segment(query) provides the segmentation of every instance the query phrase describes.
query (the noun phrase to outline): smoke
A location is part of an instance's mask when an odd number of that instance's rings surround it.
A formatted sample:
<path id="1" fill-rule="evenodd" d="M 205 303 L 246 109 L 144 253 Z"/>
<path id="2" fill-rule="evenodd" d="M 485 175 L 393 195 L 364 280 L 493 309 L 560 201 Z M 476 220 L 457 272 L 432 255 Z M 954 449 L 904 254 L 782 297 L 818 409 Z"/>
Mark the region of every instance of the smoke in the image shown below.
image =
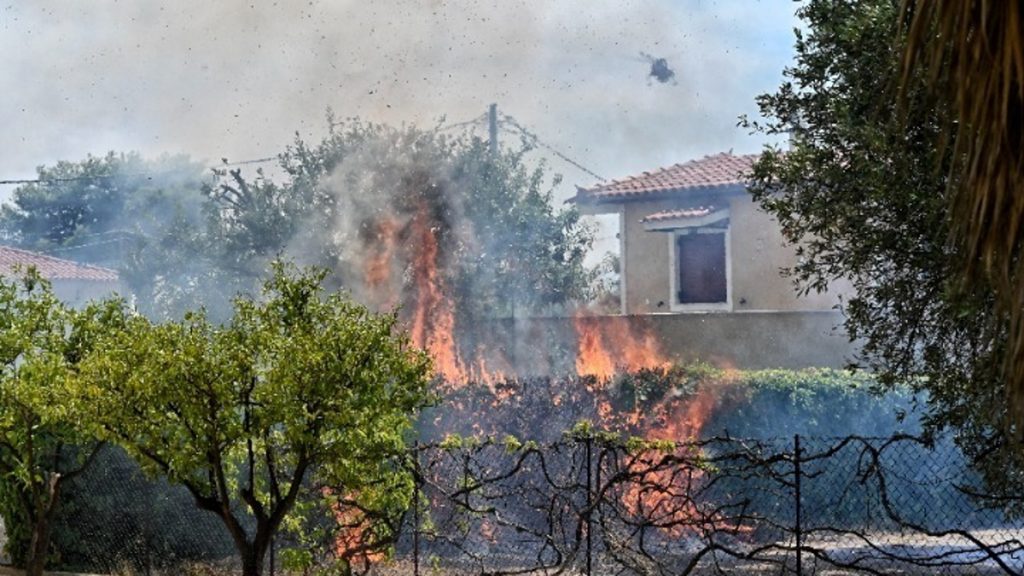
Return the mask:
<path id="1" fill-rule="evenodd" d="M 0 137 L 0 175 L 27 177 L 36 165 L 112 150 L 138 150 L 146 155 L 184 151 L 201 158 L 238 160 L 271 155 L 297 130 L 309 139 L 322 135 L 322 112 L 330 106 L 343 115 L 391 123 L 429 124 L 443 115 L 456 122 L 478 116 L 492 101 L 600 175 L 618 176 L 732 147 L 754 150 L 758 145 L 735 127 L 736 115 L 754 111 L 753 96 L 776 85 L 791 52 L 792 6 L 784 2 L 708 1 L 548 2 L 279 2 L 271 5 L 237 0 L 122 3 L 111 0 L 86 3 L 64 2 L 10 4 L 1 10 L 0 71 L 7 80 L 0 113 L 5 130 Z M 649 64 L 636 57 L 641 50 L 670 60 L 679 85 L 647 85 Z M 592 185 L 592 178 L 565 165 L 569 184 Z"/>
<path id="2" fill-rule="evenodd" d="M 96 152 L 136 149 L 148 156 L 165 151 L 187 151 L 194 157 L 237 160 L 274 155 L 296 132 L 313 143 L 324 136 L 323 110 L 396 125 L 430 126 L 442 115 L 454 123 L 479 116 L 492 101 L 551 144 L 601 175 L 615 177 L 728 148 L 752 150 L 760 145 L 735 128 L 736 115 L 754 111 L 753 96 L 777 85 L 791 54 L 792 4 L 780 2 L 719 1 L 511 2 L 281 2 L 270 6 L 238 1 L 127 4 L 102 0 L 85 5 L 68 0 L 45 5 L 13 4 L 3 8 L 0 73 L 13 80 L 3 94 L 0 174 L 27 175 L 35 165 Z M 410 282 L 409 254 L 387 254 L 388 226 L 409 237 L 416 212 L 385 193 L 396 186 L 373 168 L 375 150 L 354 151 L 326 181 L 325 189 L 336 201 L 330 214 L 304 225 L 286 248 L 300 262 L 330 263 L 344 279 L 377 275 L 383 284 L 345 283 L 362 299 L 380 307 L 412 301 L 401 293 Z M 450 175 L 433 168 L 420 176 L 437 181 L 441 195 L 441 258 L 463 250 L 491 251 L 478 245 L 481 231 L 443 223 L 467 222 L 459 196 L 447 194 Z M 552 168 L 566 174 L 565 184 L 556 190 L 556 202 L 571 193 L 573 184 L 593 185 L 593 178 L 551 157 Z M 642 52 L 671 61 L 676 84 L 649 83 L 650 63 L 637 56 Z M 615 244 L 612 232 L 602 232 L 598 252 Z M 513 286 L 516 295 L 539 291 L 535 287 Z M 410 158 L 405 174 L 427 163 Z M 375 211 L 383 209 L 395 220 L 385 222 Z M 494 272 L 481 266 L 482 277 Z"/>
<path id="3" fill-rule="evenodd" d="M 453 150 L 446 139 L 414 128 L 394 129 L 377 126 L 356 126 L 351 129 L 359 136 L 341 136 L 352 144 L 340 146 L 345 149 L 340 161 L 323 179 L 319 186 L 331 213 L 325 220 L 322 213 L 313 213 L 289 244 L 285 254 L 302 262 L 304 255 L 314 254 L 324 246 L 335 246 L 337 251 L 337 272 L 348 290 L 361 302 L 385 310 L 406 302 L 401 292 L 412 279 L 408 276 L 423 246 L 414 229 L 419 224 L 442 242 L 438 263 L 444 276 L 452 276 L 445 268 L 449 255 L 459 246 L 474 242 L 471 225 L 461 208 L 469 192 L 452 179 Z"/>
<path id="4" fill-rule="evenodd" d="M 414 343 L 430 352 L 440 373 L 454 383 L 473 379 L 490 381 L 512 369 L 503 348 L 512 346 L 511 338 L 483 338 L 479 323 L 524 312 L 535 313 L 554 305 L 567 306 L 585 295 L 588 279 L 582 263 L 590 237 L 574 213 L 553 210 L 550 195 L 551 178 L 528 166 L 521 151 L 507 148 L 494 153 L 482 139 L 465 136 L 452 137 L 411 127 L 397 128 L 351 121 L 335 125 L 328 139 L 312 148 L 299 143 L 285 159 L 297 194 L 312 200 L 285 251 L 291 259 L 328 266 L 340 284 L 362 302 L 377 310 L 398 309 Z"/>

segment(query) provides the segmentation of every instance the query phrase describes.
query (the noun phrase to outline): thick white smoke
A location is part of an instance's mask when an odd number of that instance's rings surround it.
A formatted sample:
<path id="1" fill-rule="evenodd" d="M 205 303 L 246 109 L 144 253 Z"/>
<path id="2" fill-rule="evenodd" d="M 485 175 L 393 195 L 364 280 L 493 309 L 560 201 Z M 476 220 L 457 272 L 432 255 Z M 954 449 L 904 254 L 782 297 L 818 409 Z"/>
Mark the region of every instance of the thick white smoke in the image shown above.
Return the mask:
<path id="1" fill-rule="evenodd" d="M 613 177 L 728 148 L 753 150 L 758 146 L 734 126 L 737 114 L 754 111 L 753 96 L 775 86 L 791 54 L 792 4 L 787 2 L 641 0 L 596 2 L 469 1 L 286 1 L 258 4 L 247 0 L 148 2 L 58 0 L 53 2 L 15 2 L 0 9 L 0 74 L 5 80 L 0 96 L 0 177 L 30 177 L 35 165 L 113 150 L 185 152 L 213 161 L 275 155 L 296 130 L 313 140 L 324 133 L 324 109 L 375 121 L 431 123 L 443 114 L 455 122 L 479 115 L 493 101 L 556 146 L 600 174 Z M 641 50 L 667 59 L 676 72 L 677 85 L 649 83 Z M 566 194 L 573 184 L 591 185 L 593 178 L 556 164 L 566 175 Z"/>

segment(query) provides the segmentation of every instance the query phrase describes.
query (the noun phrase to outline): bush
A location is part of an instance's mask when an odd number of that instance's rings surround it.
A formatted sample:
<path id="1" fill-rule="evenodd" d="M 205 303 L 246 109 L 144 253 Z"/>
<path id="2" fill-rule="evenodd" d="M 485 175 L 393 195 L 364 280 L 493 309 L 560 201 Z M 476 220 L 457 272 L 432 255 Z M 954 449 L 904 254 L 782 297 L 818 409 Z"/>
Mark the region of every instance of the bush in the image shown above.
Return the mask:
<path id="1" fill-rule="evenodd" d="M 875 380 L 868 373 L 820 368 L 809 368 L 800 370 L 764 370 L 740 372 L 733 383 L 722 388 L 719 402 L 705 429 L 705 435 L 722 435 L 726 433 L 738 437 L 762 438 L 800 435 L 824 437 L 855 435 L 888 436 L 896 432 L 916 433 L 920 431 L 919 421 L 913 416 L 914 398 L 908 389 L 899 389 L 883 394 L 874 392 Z"/>
<path id="2" fill-rule="evenodd" d="M 591 377 L 507 379 L 492 386 L 469 384 L 449 392 L 440 406 L 427 412 L 419 425 L 422 440 L 439 440 L 447 434 L 513 436 L 537 441 L 553 440 L 579 420 L 589 420 L 602 427 L 640 435 L 660 429 L 684 417 L 696 421 L 688 428 L 703 437 L 726 435 L 754 438 L 791 437 L 795 434 L 814 436 L 843 436 L 853 434 L 885 436 L 897 431 L 915 433 L 921 429 L 914 412 L 914 398 L 905 388 L 878 395 L 874 391 L 874 380 L 867 373 L 818 368 L 795 370 L 721 370 L 703 362 L 623 373 L 604 382 Z"/>

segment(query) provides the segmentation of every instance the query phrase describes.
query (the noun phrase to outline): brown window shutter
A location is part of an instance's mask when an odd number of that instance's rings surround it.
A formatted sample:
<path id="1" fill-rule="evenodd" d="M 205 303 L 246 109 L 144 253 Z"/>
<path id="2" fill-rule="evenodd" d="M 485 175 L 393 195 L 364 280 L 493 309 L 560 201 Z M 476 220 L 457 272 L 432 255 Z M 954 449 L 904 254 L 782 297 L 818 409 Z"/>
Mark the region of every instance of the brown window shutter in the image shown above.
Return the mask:
<path id="1" fill-rule="evenodd" d="M 723 303 L 727 301 L 727 291 L 725 237 L 725 233 L 692 233 L 678 236 L 676 242 L 678 276 L 677 281 L 677 302 L 681 304 L 716 303 Z"/>

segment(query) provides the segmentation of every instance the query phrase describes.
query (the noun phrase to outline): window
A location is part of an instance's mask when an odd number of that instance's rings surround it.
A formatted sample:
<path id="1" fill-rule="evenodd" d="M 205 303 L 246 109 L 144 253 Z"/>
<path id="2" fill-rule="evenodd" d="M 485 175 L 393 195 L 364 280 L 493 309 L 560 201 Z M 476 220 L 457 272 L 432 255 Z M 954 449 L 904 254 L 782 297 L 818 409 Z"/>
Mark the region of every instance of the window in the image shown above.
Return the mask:
<path id="1" fill-rule="evenodd" d="M 670 231 L 671 277 L 671 310 L 678 311 L 727 310 L 731 308 L 731 288 L 729 219 L 727 210 L 721 210 L 700 218 L 689 218 L 664 223 L 671 227 Z"/>
<path id="2" fill-rule="evenodd" d="M 724 229 L 697 228 L 680 231 L 675 237 L 676 243 L 676 304 L 719 304 L 728 302 L 726 262 L 726 235 Z"/>

